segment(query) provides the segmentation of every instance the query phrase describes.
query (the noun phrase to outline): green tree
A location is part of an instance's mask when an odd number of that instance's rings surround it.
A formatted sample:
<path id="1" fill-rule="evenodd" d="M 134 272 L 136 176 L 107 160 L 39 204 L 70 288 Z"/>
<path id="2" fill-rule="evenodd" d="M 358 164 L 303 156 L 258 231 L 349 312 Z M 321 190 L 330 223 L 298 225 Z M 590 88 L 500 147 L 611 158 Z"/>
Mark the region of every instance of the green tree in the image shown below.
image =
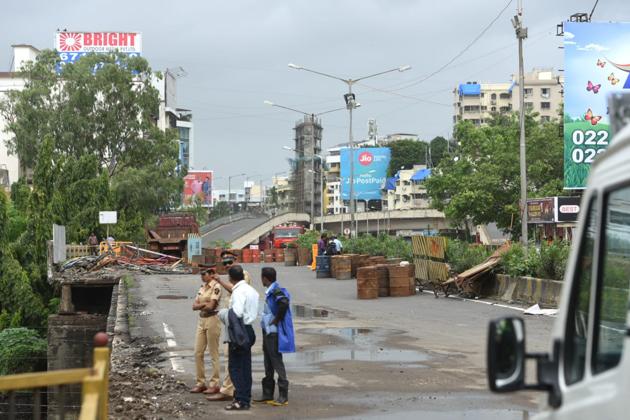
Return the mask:
<path id="1" fill-rule="evenodd" d="M 426 164 L 427 154 L 427 145 L 423 142 L 410 139 L 402 139 L 388 144 L 391 151 L 391 158 L 388 170 L 388 176 L 393 176 L 402 166 L 406 169 L 411 169 L 414 164 Z"/>
<path id="2" fill-rule="evenodd" d="M 431 140 L 430 145 L 431 166 L 434 167 L 438 166 L 442 159 L 447 156 L 449 147 L 448 142 L 444 137 L 438 136 Z"/>
<path id="3" fill-rule="evenodd" d="M 229 215 L 230 213 L 229 209 L 229 205 L 227 202 L 223 201 L 218 201 L 213 207 L 210 212 L 209 215 L 209 220 L 215 220 Z"/>
<path id="4" fill-rule="evenodd" d="M 434 207 L 445 212 L 446 216 L 457 225 L 463 226 L 470 220 L 474 225 L 496 222 L 499 227 L 517 237 L 520 231 L 519 128 L 516 115 L 497 115 L 487 126 L 476 127 L 469 122 L 458 123 L 455 130 L 455 137 L 459 144 L 457 152 L 453 158 L 443 159 L 426 183 Z M 563 141 L 560 132 L 558 122 L 541 123 L 535 120 L 533 115 L 528 115 L 526 119 L 528 191 L 529 197 L 540 197 L 560 194 L 562 190 Z"/>

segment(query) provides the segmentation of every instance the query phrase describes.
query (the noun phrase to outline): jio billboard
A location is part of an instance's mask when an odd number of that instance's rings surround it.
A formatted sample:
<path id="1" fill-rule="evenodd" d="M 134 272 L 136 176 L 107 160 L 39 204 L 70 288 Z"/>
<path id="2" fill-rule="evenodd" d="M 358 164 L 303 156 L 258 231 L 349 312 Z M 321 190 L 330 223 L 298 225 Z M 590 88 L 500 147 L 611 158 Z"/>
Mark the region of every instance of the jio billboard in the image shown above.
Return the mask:
<path id="1" fill-rule="evenodd" d="M 610 122 L 607 99 L 610 93 L 630 89 L 630 32 L 630 23 L 590 23 L 564 22 L 565 75 L 564 94 L 564 189 L 580 189 L 585 188 L 591 165 L 595 158 L 607 148 L 611 140 Z"/>
<path id="2" fill-rule="evenodd" d="M 342 188 L 341 189 L 342 200 L 350 200 L 350 183 L 351 177 L 350 170 L 351 154 L 354 161 L 354 175 L 352 181 L 354 185 L 354 200 L 368 200 L 381 199 L 381 189 L 386 179 L 387 170 L 390 162 L 391 152 L 389 148 L 363 148 L 353 149 L 345 148 L 340 150 Z"/>

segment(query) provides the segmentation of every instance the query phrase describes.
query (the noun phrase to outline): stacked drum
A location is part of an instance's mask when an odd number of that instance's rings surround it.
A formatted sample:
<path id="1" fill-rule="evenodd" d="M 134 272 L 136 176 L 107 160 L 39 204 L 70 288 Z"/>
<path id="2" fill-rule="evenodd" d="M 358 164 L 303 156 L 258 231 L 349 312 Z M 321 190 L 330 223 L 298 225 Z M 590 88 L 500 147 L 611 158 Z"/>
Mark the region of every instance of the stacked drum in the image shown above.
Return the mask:
<path id="1" fill-rule="evenodd" d="M 352 267 L 352 259 L 350 256 L 340 255 L 341 256 L 336 256 L 331 259 L 334 261 L 333 265 L 335 266 L 334 277 L 338 280 L 348 280 L 352 278 L 351 265 Z"/>
<path id="2" fill-rule="evenodd" d="M 390 295 L 389 270 L 388 265 L 380 264 L 375 266 L 377 274 L 378 284 L 378 297 L 386 297 Z"/>
<path id="3" fill-rule="evenodd" d="M 373 266 L 366 266 L 358 268 L 357 273 L 357 297 L 360 299 L 374 299 L 378 298 L 379 286 L 376 268 Z"/>
<path id="4" fill-rule="evenodd" d="M 395 297 L 410 296 L 410 279 L 409 270 L 408 266 L 397 266 L 391 265 L 388 266 L 389 276 L 389 291 L 390 296 Z"/>

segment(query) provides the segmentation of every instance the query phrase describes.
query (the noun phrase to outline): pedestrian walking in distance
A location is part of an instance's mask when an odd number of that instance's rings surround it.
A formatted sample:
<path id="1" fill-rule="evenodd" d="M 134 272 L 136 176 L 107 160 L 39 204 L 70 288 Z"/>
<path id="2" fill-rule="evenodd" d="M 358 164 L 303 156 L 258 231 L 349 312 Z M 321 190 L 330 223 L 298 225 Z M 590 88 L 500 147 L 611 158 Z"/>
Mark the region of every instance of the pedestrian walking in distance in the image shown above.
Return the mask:
<path id="1" fill-rule="evenodd" d="M 91 255 L 95 255 L 94 256 L 98 255 L 99 247 L 99 241 L 97 237 L 94 232 L 91 232 L 90 236 L 88 238 L 88 243 Z"/>
<path id="2" fill-rule="evenodd" d="M 295 344 L 292 317 L 290 307 L 290 293 L 276 282 L 276 270 L 271 267 L 263 267 L 261 274 L 262 282 L 265 289 L 265 304 L 261 324 L 263 335 L 263 345 L 265 376 L 262 381 L 262 395 L 260 399 L 255 400 L 255 402 L 264 402 L 270 405 L 279 406 L 288 406 L 288 391 L 289 385 L 283 360 L 283 353 L 290 353 L 295 352 Z M 278 396 L 274 401 L 275 384 L 274 373 L 278 375 Z"/>
<path id="3" fill-rule="evenodd" d="M 228 271 L 229 280 L 232 285 L 232 295 L 229 309 L 222 309 L 219 314 L 220 318 L 227 326 L 229 343 L 229 373 L 235 389 L 234 401 L 224 408 L 230 411 L 249 410 L 251 402 L 252 374 L 251 369 L 251 348 L 254 344 L 256 338 L 252 325 L 256 320 L 258 312 L 258 302 L 259 296 L 255 289 L 245 281 L 242 267 L 234 264 Z"/>
<path id="4" fill-rule="evenodd" d="M 203 271 L 201 277 L 203 284 L 200 288 L 194 301 L 192 307 L 193 311 L 199 311 L 199 316 L 196 333 L 194 352 L 196 368 L 196 385 L 189 391 L 193 393 L 215 394 L 219 392 L 220 371 L 219 358 L 219 352 L 221 329 L 221 325 L 217 315 L 222 291 L 221 287 L 217 280 L 217 276 L 213 268 Z M 207 348 L 212 359 L 212 375 L 209 381 L 206 381 L 204 361 L 204 355 Z"/>

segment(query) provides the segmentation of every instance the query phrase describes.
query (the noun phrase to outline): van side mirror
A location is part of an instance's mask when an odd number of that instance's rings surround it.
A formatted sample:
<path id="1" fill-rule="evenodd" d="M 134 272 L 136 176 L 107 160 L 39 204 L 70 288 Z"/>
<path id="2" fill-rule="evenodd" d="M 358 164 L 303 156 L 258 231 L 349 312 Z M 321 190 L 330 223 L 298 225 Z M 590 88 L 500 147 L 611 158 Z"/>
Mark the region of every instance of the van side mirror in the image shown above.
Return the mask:
<path id="1" fill-rule="evenodd" d="M 519 390 L 525 388 L 525 361 L 526 357 L 525 348 L 525 328 L 523 319 L 513 317 L 506 317 L 490 322 L 489 326 L 487 356 L 487 370 L 489 385 L 490 389 L 495 392 L 506 392 Z"/>

